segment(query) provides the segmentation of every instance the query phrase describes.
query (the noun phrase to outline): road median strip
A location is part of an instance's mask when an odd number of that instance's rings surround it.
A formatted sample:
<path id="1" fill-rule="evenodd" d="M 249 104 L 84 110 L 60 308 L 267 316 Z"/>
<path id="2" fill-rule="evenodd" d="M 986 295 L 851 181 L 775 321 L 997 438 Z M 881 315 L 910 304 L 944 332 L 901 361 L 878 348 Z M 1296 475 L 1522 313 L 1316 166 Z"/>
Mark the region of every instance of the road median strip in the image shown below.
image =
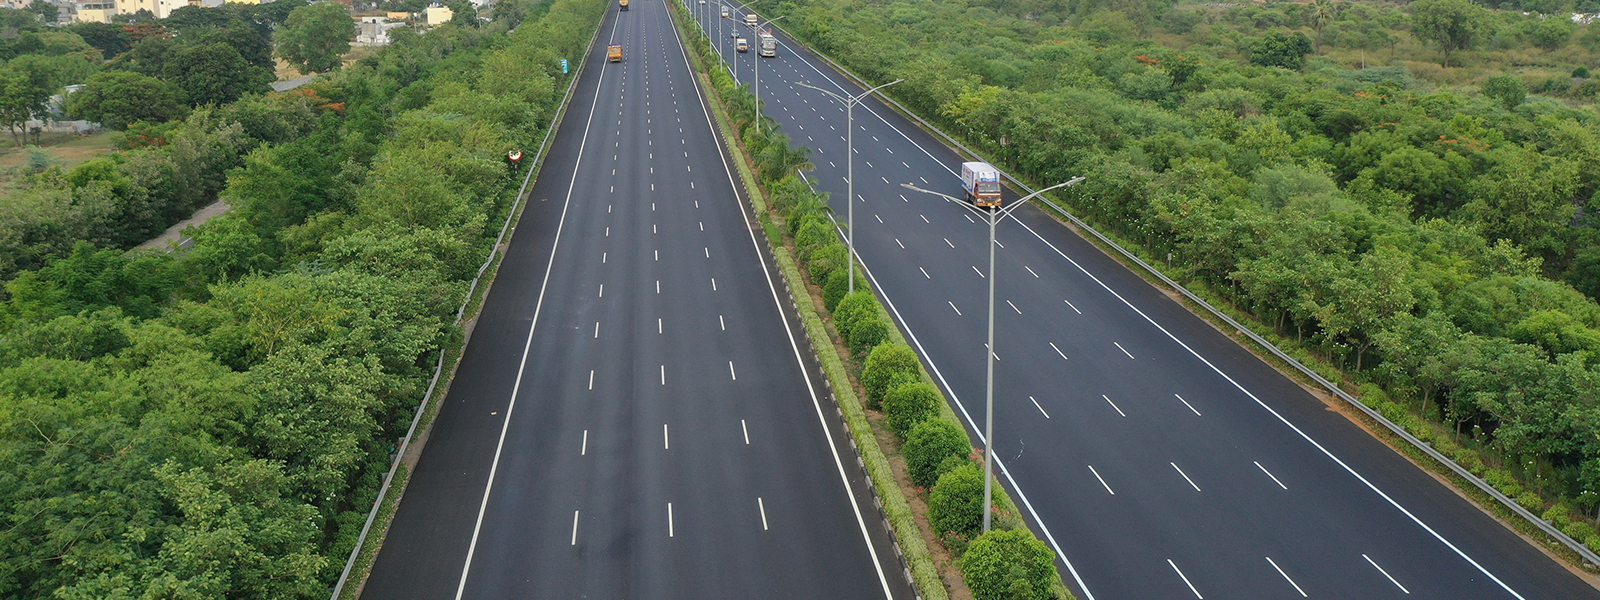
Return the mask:
<path id="1" fill-rule="evenodd" d="M 828 308 L 830 296 L 831 281 L 808 282 L 797 259 L 798 244 L 793 231 L 785 232 L 788 221 L 774 205 L 766 188 L 778 182 L 765 181 L 740 138 L 740 128 L 726 109 L 726 102 L 754 102 L 742 88 L 731 100 L 717 81 L 727 78 L 724 72 L 711 73 L 706 67 L 711 58 L 702 44 L 690 44 L 699 82 L 709 93 L 707 97 L 726 146 L 733 155 L 743 184 L 759 219 L 773 257 L 776 262 L 839 411 L 848 426 L 859 464 L 866 472 L 884 520 L 894 537 L 907 577 L 923 600 L 940 600 L 950 597 L 950 588 L 965 588 L 967 583 L 955 559 L 937 563 L 927 541 L 938 538 L 929 527 L 927 509 L 914 510 L 907 496 L 928 500 L 891 460 L 902 448 L 883 417 L 871 417 L 860 399 L 868 393 L 859 381 L 873 359 L 858 359 L 855 355 L 870 356 L 866 351 L 852 353 L 854 338 L 833 327 L 844 308 L 840 303 Z M 1017 508 L 998 481 L 995 485 L 996 530 L 1022 534 L 1043 549 L 1043 544 L 1027 531 Z M 915 383 L 925 386 L 935 400 L 928 419 L 951 424 L 964 439 L 966 434 L 950 405 L 918 360 L 914 359 Z M 890 324 L 871 348 L 895 346 L 911 351 L 902 332 Z M 858 286 L 870 300 L 870 318 L 891 324 L 888 313 L 862 280 Z M 1052 567 L 1048 574 L 1048 595 L 1064 599 L 1073 598 Z M 671 2 L 676 24 L 688 39 L 701 39 L 684 22 L 689 19 L 675 2 Z M 977 542 L 945 537 L 945 545 L 956 552 Z M 998 535 L 991 547 L 1006 543 Z M 773 135 L 786 145 L 788 138 Z"/>

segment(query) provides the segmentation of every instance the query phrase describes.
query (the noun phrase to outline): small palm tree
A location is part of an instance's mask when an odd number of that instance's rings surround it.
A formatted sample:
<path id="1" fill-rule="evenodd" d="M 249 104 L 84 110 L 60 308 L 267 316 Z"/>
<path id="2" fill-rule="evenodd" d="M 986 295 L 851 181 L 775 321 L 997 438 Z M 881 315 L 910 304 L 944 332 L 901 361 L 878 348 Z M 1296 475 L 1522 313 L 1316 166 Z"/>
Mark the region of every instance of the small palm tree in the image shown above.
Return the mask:
<path id="1" fill-rule="evenodd" d="M 1333 21 L 1336 15 L 1336 8 L 1333 0 L 1312 0 L 1307 13 L 1308 20 L 1317 34 L 1316 44 L 1317 52 L 1320 53 L 1320 45 L 1324 28 Z"/>

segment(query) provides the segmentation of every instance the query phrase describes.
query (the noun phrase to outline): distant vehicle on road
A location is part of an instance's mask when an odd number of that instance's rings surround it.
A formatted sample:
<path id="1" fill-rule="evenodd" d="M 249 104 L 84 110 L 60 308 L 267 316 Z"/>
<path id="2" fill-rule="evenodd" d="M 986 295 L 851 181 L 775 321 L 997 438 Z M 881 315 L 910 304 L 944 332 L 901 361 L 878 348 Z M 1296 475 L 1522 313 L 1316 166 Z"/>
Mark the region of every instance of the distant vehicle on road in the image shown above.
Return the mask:
<path id="1" fill-rule="evenodd" d="M 758 52 L 760 56 L 769 57 L 775 57 L 776 53 L 777 44 L 775 36 L 769 31 L 762 31 L 758 33 L 757 42 Z"/>
<path id="2" fill-rule="evenodd" d="M 965 192 L 965 199 L 979 207 L 999 207 L 1001 203 L 1001 187 L 998 170 L 990 164 L 982 162 L 964 162 L 962 165 L 961 178 Z"/>
<path id="3" fill-rule="evenodd" d="M 752 13 L 753 14 L 746 14 L 744 18 L 745 25 L 753 28 L 757 26 L 758 22 L 758 16 Z"/>
<path id="4" fill-rule="evenodd" d="M 730 14 L 728 8 L 725 6 L 721 8 L 720 13 L 721 18 L 728 18 Z"/>
<path id="5" fill-rule="evenodd" d="M 629 0 L 618 0 L 619 6 L 619 11 L 629 11 Z"/>
<path id="6" fill-rule="evenodd" d="M 744 38 L 736 38 L 735 45 L 736 43 L 736 51 L 740 53 L 747 53 L 749 48 L 747 40 Z"/>
<path id="7" fill-rule="evenodd" d="M 621 62 L 623 59 L 623 49 L 621 44 L 609 44 L 607 50 L 608 62 Z"/>

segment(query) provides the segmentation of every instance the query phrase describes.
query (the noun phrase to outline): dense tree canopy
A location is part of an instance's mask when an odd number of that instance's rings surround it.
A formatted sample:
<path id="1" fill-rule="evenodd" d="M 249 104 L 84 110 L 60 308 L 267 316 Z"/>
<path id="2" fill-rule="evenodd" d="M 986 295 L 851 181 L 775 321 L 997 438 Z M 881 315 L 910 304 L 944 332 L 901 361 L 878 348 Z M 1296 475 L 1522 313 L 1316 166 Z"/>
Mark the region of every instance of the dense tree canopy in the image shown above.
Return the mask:
<path id="1" fill-rule="evenodd" d="M 138 121 L 160 122 L 180 118 L 186 110 L 180 90 L 171 84 L 139 73 L 126 71 L 105 71 L 89 77 L 80 89 L 68 99 L 67 113 L 75 117 L 101 123 L 114 129 L 124 129 Z"/>
<path id="2" fill-rule="evenodd" d="M 1563 16 L 1486 9 L 1462 0 L 1419 0 L 1409 5 L 1368 2 L 1244 5 L 993 2 L 908 4 L 868 0 L 762 0 L 796 32 L 872 82 L 905 79 L 889 93 L 1013 172 L 1042 184 L 1085 175 L 1089 179 L 1060 197 L 1070 208 L 1166 265 L 1173 275 L 1260 320 L 1260 327 L 1326 373 L 1338 368 L 1392 417 L 1484 473 L 1485 460 L 1506 483 L 1520 475 L 1534 497 L 1592 511 L 1600 501 L 1600 315 L 1600 219 L 1600 114 L 1593 106 L 1600 87 L 1584 67 L 1600 59 L 1600 25 L 1575 25 Z M 1591 528 L 1577 536 L 1600 548 Z"/>
<path id="3" fill-rule="evenodd" d="M 340 57 L 349 51 L 351 40 L 356 36 L 356 26 L 343 5 L 332 2 L 321 2 L 297 8 L 290 12 L 284 25 L 276 34 L 277 55 L 296 67 L 302 74 L 326 71 L 340 66 Z"/>
<path id="4" fill-rule="evenodd" d="M 555 57 L 577 59 L 607 3 L 595 0 L 554 0 L 539 19 L 508 33 L 515 20 L 469 30 L 449 26 L 407 37 L 357 65 L 289 94 L 245 94 L 232 103 L 198 108 L 185 120 L 164 128 L 135 128 L 160 139 L 140 148 L 35 175 L 0 206 L 0 257 L 8 279 L 0 308 L 0 598 L 324 598 L 349 553 L 390 459 L 393 440 L 404 432 L 440 350 L 451 337 L 454 314 L 510 203 L 517 181 L 502 165 L 506 149 L 533 146 L 564 90 Z M 170 223 L 225 186 L 236 209 L 191 233 L 195 243 L 185 255 L 126 253 L 118 248 Z M 86 92 L 120 83 L 160 89 L 138 68 L 97 73 Z M 416 182 L 399 164 L 440 165 L 427 182 Z M 417 206 L 407 188 L 420 186 L 441 205 Z M 481 85 L 490 69 L 515 81 Z M 505 96 L 495 111 L 469 110 Z M 422 98 L 407 108 L 394 108 L 401 98 Z"/>

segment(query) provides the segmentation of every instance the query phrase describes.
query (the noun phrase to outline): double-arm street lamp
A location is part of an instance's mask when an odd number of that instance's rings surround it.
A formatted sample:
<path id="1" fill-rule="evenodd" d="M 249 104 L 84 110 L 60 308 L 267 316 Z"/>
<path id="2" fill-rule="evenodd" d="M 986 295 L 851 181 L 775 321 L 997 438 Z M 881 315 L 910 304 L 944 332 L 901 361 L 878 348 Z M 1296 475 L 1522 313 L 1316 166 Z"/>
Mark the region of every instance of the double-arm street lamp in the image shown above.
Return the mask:
<path id="1" fill-rule="evenodd" d="M 854 263 L 855 253 L 853 243 L 854 232 L 853 223 L 853 207 L 855 200 L 853 189 L 853 107 L 862 100 L 880 89 L 900 83 L 904 79 L 898 79 L 892 82 L 880 85 L 853 96 L 845 96 L 802 82 L 796 82 L 798 85 L 821 92 L 846 105 L 847 111 L 847 244 L 847 280 L 847 293 L 854 293 Z"/>
<path id="2" fill-rule="evenodd" d="M 993 429 L 995 337 L 994 331 L 995 285 L 995 239 L 996 225 L 1018 208 L 1025 205 L 1031 200 L 1046 192 L 1083 182 L 1084 177 L 1077 177 L 1067 181 L 1032 193 L 1014 202 L 1009 207 L 981 209 L 971 205 L 963 199 L 959 199 L 939 192 L 923 189 L 906 182 L 902 186 L 916 191 L 943 197 L 985 218 L 989 226 L 989 239 L 987 345 L 986 406 L 984 440 L 984 503 L 982 529 L 985 533 L 990 530 L 992 497 Z"/>

